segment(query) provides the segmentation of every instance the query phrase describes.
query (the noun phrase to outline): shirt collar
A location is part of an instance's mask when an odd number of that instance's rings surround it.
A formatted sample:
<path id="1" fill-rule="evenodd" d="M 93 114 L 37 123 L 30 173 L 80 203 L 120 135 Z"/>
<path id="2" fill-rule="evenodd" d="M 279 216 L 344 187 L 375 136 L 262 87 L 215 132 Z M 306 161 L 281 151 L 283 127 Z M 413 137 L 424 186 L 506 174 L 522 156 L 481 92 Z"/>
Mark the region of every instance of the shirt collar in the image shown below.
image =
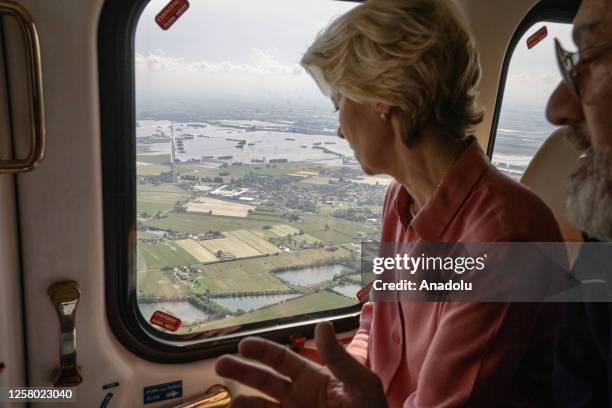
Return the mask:
<path id="1" fill-rule="evenodd" d="M 407 218 L 415 232 L 426 242 L 437 242 L 442 241 L 442 235 L 459 210 L 482 175 L 490 167 L 490 162 L 481 149 L 476 139 L 472 138 L 471 142 L 458 159 L 450 166 L 446 175 L 439 186 L 425 205 L 411 221 L 408 208 L 412 199 L 402 185 L 394 209 L 399 219 Z"/>

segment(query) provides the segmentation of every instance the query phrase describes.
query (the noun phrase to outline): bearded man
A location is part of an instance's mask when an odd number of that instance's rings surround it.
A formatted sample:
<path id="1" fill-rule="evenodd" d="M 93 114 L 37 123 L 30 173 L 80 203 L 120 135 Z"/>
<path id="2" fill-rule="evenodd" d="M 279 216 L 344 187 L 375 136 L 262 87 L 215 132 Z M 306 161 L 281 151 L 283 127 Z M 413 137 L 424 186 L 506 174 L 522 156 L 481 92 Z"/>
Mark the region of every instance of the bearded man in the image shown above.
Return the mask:
<path id="1" fill-rule="evenodd" d="M 573 34 L 578 52 L 567 52 L 557 40 L 557 56 L 563 79 L 550 98 L 547 110 L 548 120 L 553 124 L 566 127 L 567 138 L 582 152 L 580 168 L 570 178 L 568 189 L 567 206 L 570 220 L 585 233 L 585 241 L 612 241 L 612 0 L 583 0 L 575 19 Z M 586 296 L 585 303 L 568 303 L 561 325 L 557 343 L 553 378 L 557 407 L 612 407 L 612 302 L 587 303 L 590 297 Z M 612 253 L 606 254 L 603 283 L 608 291 L 612 290 Z M 587 256 L 584 249 L 577 260 L 574 268 L 588 269 L 594 264 L 592 256 Z"/>

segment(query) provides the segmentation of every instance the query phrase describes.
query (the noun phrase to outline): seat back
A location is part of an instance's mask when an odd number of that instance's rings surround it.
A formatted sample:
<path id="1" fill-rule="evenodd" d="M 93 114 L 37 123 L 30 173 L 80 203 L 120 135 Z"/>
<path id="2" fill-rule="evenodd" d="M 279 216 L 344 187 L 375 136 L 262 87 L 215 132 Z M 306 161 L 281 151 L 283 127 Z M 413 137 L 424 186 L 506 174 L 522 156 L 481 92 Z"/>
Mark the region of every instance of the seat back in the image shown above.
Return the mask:
<path id="1" fill-rule="evenodd" d="M 549 137 L 535 154 L 521 178 L 521 182 L 537 194 L 551 209 L 559 225 L 563 236 L 566 241 L 582 241 L 581 232 L 569 222 L 566 207 L 566 190 L 569 176 L 577 170 L 579 153 L 564 137 L 565 128 L 559 128 Z"/>

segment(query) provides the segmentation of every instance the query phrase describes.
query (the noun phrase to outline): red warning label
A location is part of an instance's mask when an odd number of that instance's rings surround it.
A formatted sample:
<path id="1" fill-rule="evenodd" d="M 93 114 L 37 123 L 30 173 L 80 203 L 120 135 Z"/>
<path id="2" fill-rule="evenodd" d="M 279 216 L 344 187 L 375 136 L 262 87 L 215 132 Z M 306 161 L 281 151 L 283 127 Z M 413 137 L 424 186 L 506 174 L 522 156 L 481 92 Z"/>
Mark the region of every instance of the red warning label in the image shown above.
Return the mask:
<path id="1" fill-rule="evenodd" d="M 530 49 L 547 37 L 548 33 L 547 26 L 544 26 L 541 28 L 532 35 L 527 39 L 527 45 L 528 49 Z"/>
<path id="2" fill-rule="evenodd" d="M 356 293 L 356 297 L 359 302 L 365 302 L 367 301 L 369 297 L 369 293 L 373 285 L 373 282 L 371 282 L 362 288 Z"/>
<path id="3" fill-rule="evenodd" d="M 184 12 L 188 9 L 190 5 L 187 0 L 171 0 L 157 15 L 155 18 L 156 23 L 164 30 L 169 29 Z"/>
<path id="4" fill-rule="evenodd" d="M 153 315 L 151 316 L 150 321 L 151 324 L 161 327 L 172 332 L 177 331 L 180 327 L 182 323 L 180 319 L 176 317 L 170 315 L 161 311 L 155 311 Z"/>

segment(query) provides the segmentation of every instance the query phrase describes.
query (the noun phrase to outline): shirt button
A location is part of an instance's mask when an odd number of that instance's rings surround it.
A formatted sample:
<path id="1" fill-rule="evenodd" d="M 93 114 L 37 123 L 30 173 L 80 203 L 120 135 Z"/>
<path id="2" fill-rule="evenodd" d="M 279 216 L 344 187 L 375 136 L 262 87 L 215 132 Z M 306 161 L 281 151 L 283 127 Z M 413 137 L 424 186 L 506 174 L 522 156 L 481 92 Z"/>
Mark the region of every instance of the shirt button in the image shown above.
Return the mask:
<path id="1" fill-rule="evenodd" d="M 392 335 L 392 339 L 396 344 L 400 344 L 401 340 L 400 335 L 397 333 L 393 333 Z"/>

